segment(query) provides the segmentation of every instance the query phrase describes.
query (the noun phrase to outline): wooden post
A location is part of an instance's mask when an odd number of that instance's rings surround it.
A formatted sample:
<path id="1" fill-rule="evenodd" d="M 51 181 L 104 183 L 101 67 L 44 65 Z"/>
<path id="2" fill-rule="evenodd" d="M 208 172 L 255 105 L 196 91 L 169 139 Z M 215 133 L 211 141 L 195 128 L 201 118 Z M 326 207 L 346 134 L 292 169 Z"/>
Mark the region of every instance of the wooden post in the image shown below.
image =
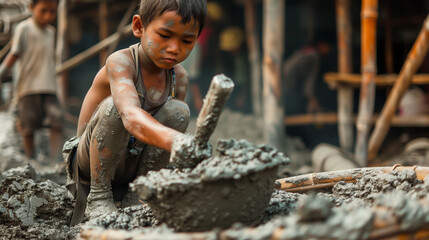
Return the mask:
<path id="1" fill-rule="evenodd" d="M 72 58 L 68 60 L 61 65 L 56 67 L 56 73 L 58 74 L 62 74 L 62 73 L 71 69 L 79 65 L 90 58 L 97 54 L 101 51 L 105 49 L 120 38 L 124 36 L 126 36 L 132 33 L 132 26 L 133 25 L 129 24 L 119 32 L 117 32 L 113 34 L 107 38 L 75 56 Z"/>
<path id="2" fill-rule="evenodd" d="M 108 5 L 107 0 L 101 0 L 99 4 L 99 41 L 101 41 L 105 39 L 109 36 L 109 29 L 108 10 Z M 99 62 L 100 60 L 100 66 L 103 66 L 108 56 L 108 54 L 107 50 L 104 50 L 100 52 Z"/>
<path id="3" fill-rule="evenodd" d="M 68 21 L 68 0 L 60 0 L 58 7 L 57 28 L 56 59 L 56 66 L 60 66 L 68 57 L 69 52 L 68 51 L 67 37 Z M 67 107 L 68 89 L 68 76 L 66 72 L 62 74 L 57 76 L 57 81 L 59 86 L 57 91 L 59 100 L 62 106 L 65 108 Z"/>
<path id="4" fill-rule="evenodd" d="M 357 128 L 357 137 L 355 151 L 355 157 L 360 166 L 364 167 L 367 165 L 368 151 L 367 141 L 371 125 L 371 120 L 374 108 L 375 88 L 375 76 L 377 72 L 376 65 L 376 37 L 378 10 L 378 0 L 362 0 L 361 19 L 362 24 L 361 31 L 361 63 L 362 79 L 360 91 L 360 98 L 358 118 L 356 126 Z"/>
<path id="5" fill-rule="evenodd" d="M 386 73 L 391 74 L 395 73 L 394 72 L 394 60 L 393 55 L 392 34 L 392 16 L 391 18 L 392 12 L 392 6 L 391 8 L 392 1 L 388 0 L 385 7 L 386 17 L 384 25 L 385 29 L 385 55 L 386 69 Z"/>
<path id="6" fill-rule="evenodd" d="M 338 73 L 352 73 L 352 35 L 351 12 L 351 0 L 336 0 L 336 6 L 338 50 Z M 345 85 L 340 85 L 338 89 L 338 126 L 340 147 L 349 152 L 352 152 L 353 148 L 354 130 L 353 119 L 353 88 Z"/>
<path id="7" fill-rule="evenodd" d="M 395 83 L 392 90 L 389 95 L 383 108 L 380 116 L 376 122 L 375 127 L 370 139 L 369 150 L 369 159 L 373 159 L 376 155 L 389 130 L 392 119 L 400 101 L 405 92 L 408 88 L 414 75 L 422 63 L 427 53 L 429 46 L 429 14 L 425 20 L 422 28 L 402 68 L 398 78 Z"/>
<path id="8" fill-rule="evenodd" d="M 264 0 L 263 4 L 263 16 L 264 20 L 263 24 L 264 28 L 263 33 L 264 57 L 263 64 L 263 96 L 264 134 L 265 142 L 278 148 L 282 149 L 285 132 L 285 127 L 283 122 L 284 114 L 284 109 L 282 101 L 282 60 L 284 48 L 284 25 L 285 19 L 284 15 L 285 5 L 285 0 Z"/>
<path id="9" fill-rule="evenodd" d="M 244 4 L 245 12 L 245 23 L 247 43 L 248 47 L 250 64 L 251 74 L 251 80 L 252 102 L 253 112 L 257 117 L 261 117 L 262 113 L 262 109 L 261 107 L 262 103 L 261 84 L 262 86 L 261 79 L 262 75 L 259 45 L 260 42 L 256 28 L 257 23 L 256 22 L 255 5 L 254 0 L 245 0 Z"/>

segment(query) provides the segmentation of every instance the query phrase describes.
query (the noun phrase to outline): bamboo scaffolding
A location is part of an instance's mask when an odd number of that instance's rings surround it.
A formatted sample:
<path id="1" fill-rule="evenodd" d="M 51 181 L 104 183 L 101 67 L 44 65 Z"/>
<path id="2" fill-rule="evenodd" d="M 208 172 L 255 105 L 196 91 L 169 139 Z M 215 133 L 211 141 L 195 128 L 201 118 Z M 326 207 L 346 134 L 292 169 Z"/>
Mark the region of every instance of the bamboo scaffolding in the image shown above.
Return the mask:
<path id="1" fill-rule="evenodd" d="M 389 130 L 392 119 L 402 97 L 410 85 L 412 77 L 416 72 L 420 66 L 426 55 L 429 47 L 429 13 L 423 24 L 423 26 L 401 70 L 400 74 L 393 87 L 384 105 L 380 116 L 375 125 L 375 128 L 371 136 L 369 146 L 369 159 L 374 159 L 378 152 L 380 147 L 386 136 Z"/>
<path id="2" fill-rule="evenodd" d="M 289 126 L 296 125 L 307 125 L 312 124 L 316 125 L 331 124 L 336 124 L 338 121 L 338 114 L 334 112 L 330 113 L 325 113 L 305 114 L 290 116 L 285 116 L 284 121 L 285 125 Z M 423 114 L 422 115 L 408 116 L 394 116 L 391 122 L 391 126 L 402 127 L 429 127 L 429 115 Z M 371 123 L 375 123 L 379 115 L 374 114 L 371 120 Z M 356 122 L 356 117 L 354 114 L 351 121 Z"/>
<path id="3" fill-rule="evenodd" d="M 338 69 L 339 73 L 352 73 L 352 35 L 351 12 L 351 0 L 336 0 L 337 33 L 338 45 Z M 353 130 L 353 121 L 352 117 L 353 113 L 353 91 L 352 87 L 345 85 L 341 85 L 338 89 L 338 126 L 340 147 L 351 153 L 353 149 L 353 141 L 354 135 Z"/>
<path id="4" fill-rule="evenodd" d="M 330 87 L 335 88 L 343 84 L 345 84 L 349 86 L 358 88 L 361 84 L 362 74 L 351 74 L 337 73 L 329 72 L 324 74 L 324 80 Z M 389 87 L 393 86 L 398 78 L 398 74 L 382 74 L 375 77 L 375 84 L 380 87 Z M 429 84 L 429 74 L 417 74 L 413 75 L 410 84 L 417 85 L 425 85 Z"/>
<path id="5" fill-rule="evenodd" d="M 376 40 L 378 9 L 378 0 L 362 0 L 361 19 L 362 24 L 361 31 L 362 34 L 361 39 L 361 65 L 362 79 L 360 91 L 360 97 L 358 119 L 356 124 L 357 132 L 355 151 L 355 158 L 358 162 L 360 166 L 367 166 L 368 150 L 368 138 L 371 126 L 372 126 L 370 121 L 372 117 L 374 108 L 375 90 L 376 60 Z"/>
<path id="6" fill-rule="evenodd" d="M 81 53 L 68 60 L 61 65 L 56 67 L 56 74 L 60 74 L 73 68 L 81 64 L 85 61 L 94 56 L 114 42 L 122 37 L 126 36 L 132 33 L 132 25 L 130 24 L 123 29 L 122 28 L 120 32 L 117 32 L 113 34 L 107 38 Z"/>
<path id="7" fill-rule="evenodd" d="M 415 172 L 418 179 L 423 180 L 429 173 L 429 167 L 411 166 L 407 166 L 395 165 L 391 167 L 379 167 L 363 168 L 359 168 L 337 171 L 314 173 L 291 177 L 282 179 L 278 179 L 275 183 L 276 189 L 285 191 L 290 192 L 305 192 L 309 190 L 322 189 L 326 188 L 330 188 L 340 181 L 351 182 L 356 182 L 356 179 L 363 175 L 364 173 L 382 171 L 380 172 L 388 173 L 394 170 L 399 171 L 411 170 Z"/>
<path id="8" fill-rule="evenodd" d="M 264 48 L 263 71 L 263 98 L 264 132 L 264 138 L 266 143 L 282 149 L 285 127 L 283 123 L 284 113 L 284 108 L 282 102 L 282 86 L 281 82 L 282 78 L 282 60 L 284 48 L 284 28 L 285 20 L 284 16 L 285 4 L 285 0 L 264 0 L 263 12 L 264 16 L 264 25 L 263 42 Z"/>

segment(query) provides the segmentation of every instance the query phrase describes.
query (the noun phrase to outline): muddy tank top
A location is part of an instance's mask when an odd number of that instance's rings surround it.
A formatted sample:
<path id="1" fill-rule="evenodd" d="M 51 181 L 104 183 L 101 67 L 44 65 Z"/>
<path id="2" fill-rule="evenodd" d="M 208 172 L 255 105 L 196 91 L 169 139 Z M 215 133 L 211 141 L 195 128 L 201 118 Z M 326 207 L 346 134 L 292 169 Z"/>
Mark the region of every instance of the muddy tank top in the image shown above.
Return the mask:
<path id="1" fill-rule="evenodd" d="M 152 115 L 167 101 L 172 98 L 175 98 L 175 72 L 173 68 L 166 70 L 166 88 L 160 99 L 157 101 L 152 101 L 148 98 L 146 89 L 145 88 L 142 76 L 140 64 L 139 59 L 139 50 L 140 43 L 133 45 L 129 47 L 131 53 L 135 64 L 135 68 L 139 70 L 136 71 L 135 80 L 136 78 L 135 84 L 142 108 L 143 109 L 148 112 Z"/>

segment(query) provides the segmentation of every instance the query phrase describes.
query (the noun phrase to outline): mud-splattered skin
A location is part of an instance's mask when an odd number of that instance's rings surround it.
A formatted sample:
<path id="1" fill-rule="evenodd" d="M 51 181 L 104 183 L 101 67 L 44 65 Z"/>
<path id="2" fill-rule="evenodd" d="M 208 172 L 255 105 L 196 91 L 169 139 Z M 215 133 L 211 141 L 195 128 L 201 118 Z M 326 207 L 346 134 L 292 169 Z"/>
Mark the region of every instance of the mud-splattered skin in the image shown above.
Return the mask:
<path id="1" fill-rule="evenodd" d="M 85 98 L 80 115 L 77 135 L 81 136 L 89 120 L 99 103 L 111 94 L 117 109 L 128 132 L 142 142 L 170 151 L 173 139 L 177 132 L 160 124 L 141 108 L 134 81 L 137 74 L 129 49 L 125 49 L 114 53 L 108 59 L 105 66 L 99 72 Z M 166 70 L 174 67 L 176 72 L 176 85 L 175 94 L 177 99 L 184 100 L 187 88 L 188 78 L 186 71 L 178 64 L 186 59 L 194 46 L 198 35 L 199 25 L 192 21 L 186 24 L 181 23 L 182 18 L 174 11 L 168 11 L 144 28 L 140 18 L 137 14 L 133 19 L 133 34 L 141 40 L 140 57 L 142 76 L 150 99 L 156 101 L 165 90 L 166 84 Z"/>
<path id="2" fill-rule="evenodd" d="M 94 217 L 102 211 L 115 211 L 111 187 L 113 180 L 128 179 L 133 178 L 136 173 L 137 164 L 124 161 L 129 136 L 125 136 L 123 131 L 115 133 L 113 129 L 125 129 L 127 133 L 133 136 L 141 142 L 170 152 L 176 135 L 181 133 L 168 125 L 163 125 L 142 108 L 136 88 L 136 81 L 142 79 L 149 99 L 156 102 L 167 89 L 167 70 L 174 67 L 176 74 L 175 98 L 184 101 L 188 80 L 186 70 L 177 64 L 186 58 L 196 42 L 199 29 L 198 24 L 191 23 L 181 24 L 182 18 L 172 11 L 163 14 L 144 27 L 139 16 L 133 16 L 133 34 L 142 41 L 139 50 L 140 70 L 135 65 L 135 61 L 129 49 L 125 49 L 115 52 L 108 58 L 104 67 L 100 70 L 84 100 L 78 124 L 78 136 L 90 136 L 89 145 L 89 158 L 81 157 L 78 161 L 80 171 L 85 179 L 90 179 L 91 189 L 87 198 L 88 204 L 86 210 L 90 217 Z M 100 113 L 94 114 L 94 119 L 102 119 L 94 127 L 85 128 L 97 107 L 105 98 L 111 102 L 101 104 Z M 103 125 L 106 118 L 110 118 L 109 123 L 116 126 L 119 122 L 120 127 L 109 129 L 109 125 Z M 141 72 L 142 77 L 137 79 L 137 72 Z M 100 114 L 104 114 L 104 118 L 99 118 Z M 120 172 L 120 178 L 115 177 Z M 79 144 L 81 150 L 84 145 Z M 181 121 L 178 116 L 177 121 Z M 117 121 L 118 117 L 122 121 Z"/>

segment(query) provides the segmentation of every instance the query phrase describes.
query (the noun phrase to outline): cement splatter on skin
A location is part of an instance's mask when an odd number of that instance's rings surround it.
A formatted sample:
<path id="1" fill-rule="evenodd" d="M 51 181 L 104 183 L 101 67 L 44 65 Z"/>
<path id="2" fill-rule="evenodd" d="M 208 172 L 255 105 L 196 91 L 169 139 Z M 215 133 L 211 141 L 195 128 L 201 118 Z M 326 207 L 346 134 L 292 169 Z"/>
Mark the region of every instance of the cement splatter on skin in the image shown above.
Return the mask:
<path id="1" fill-rule="evenodd" d="M 125 71 L 126 69 L 126 68 L 120 65 L 118 65 L 114 67 L 113 70 L 120 73 Z"/>
<path id="2" fill-rule="evenodd" d="M 169 28 L 170 28 L 174 27 L 174 23 L 175 25 L 174 20 L 170 20 L 164 25 Z"/>
<path id="3" fill-rule="evenodd" d="M 129 55 L 126 54 L 121 52 L 117 52 L 113 55 L 112 56 L 112 60 L 116 63 L 121 65 L 116 65 L 116 67 L 120 66 L 124 67 L 129 66 L 133 66 L 133 63 Z M 115 68 L 113 70 L 117 71 L 115 69 Z"/>
<path id="4" fill-rule="evenodd" d="M 149 88 L 147 92 L 149 98 L 154 101 L 157 101 L 162 97 L 163 93 L 159 91 L 155 88 Z"/>
<path id="5" fill-rule="evenodd" d="M 152 55 L 153 51 L 152 53 L 152 48 L 153 42 L 149 40 L 147 48 L 148 53 L 151 55 Z"/>

